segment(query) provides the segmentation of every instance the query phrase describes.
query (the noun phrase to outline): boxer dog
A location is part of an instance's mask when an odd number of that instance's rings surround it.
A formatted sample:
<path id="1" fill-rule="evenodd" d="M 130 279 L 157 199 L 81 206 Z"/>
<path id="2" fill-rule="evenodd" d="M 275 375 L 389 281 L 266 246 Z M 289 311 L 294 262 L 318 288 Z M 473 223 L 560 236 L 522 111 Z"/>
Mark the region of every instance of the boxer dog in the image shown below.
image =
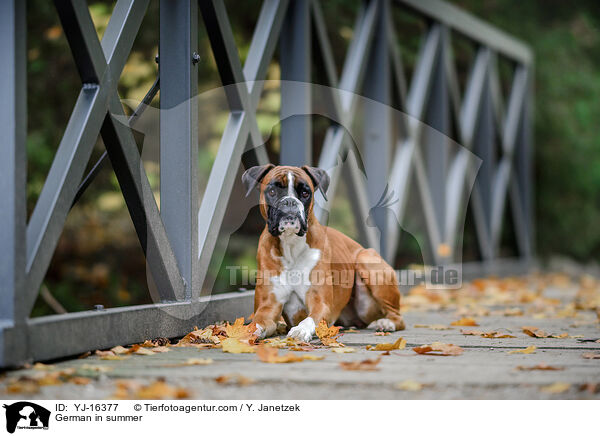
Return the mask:
<path id="1" fill-rule="evenodd" d="M 276 166 L 269 164 L 250 168 L 241 176 L 248 195 L 258 187 L 260 211 L 267 224 L 260 237 L 257 253 L 258 274 L 255 293 L 254 314 L 258 338 L 265 338 L 275 333 L 278 320 L 283 316 L 290 329 L 287 336 L 308 342 L 313 337 L 317 323 L 324 320 L 330 325 L 336 322 L 342 325 L 373 328 L 384 331 L 403 330 L 405 325 L 399 311 L 401 297 L 395 272 L 374 249 L 367 249 L 337 230 L 320 224 L 313 213 L 315 189 L 319 189 L 325 196 L 329 183 L 329 175 L 323 170 L 311 167 Z"/>

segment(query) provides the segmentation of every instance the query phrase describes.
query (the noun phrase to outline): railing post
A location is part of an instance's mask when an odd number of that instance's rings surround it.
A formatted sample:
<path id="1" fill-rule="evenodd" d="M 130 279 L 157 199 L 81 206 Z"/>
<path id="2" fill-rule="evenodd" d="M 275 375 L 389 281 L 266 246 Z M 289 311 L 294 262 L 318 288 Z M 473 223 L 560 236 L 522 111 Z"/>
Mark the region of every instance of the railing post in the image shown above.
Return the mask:
<path id="1" fill-rule="evenodd" d="M 440 47 L 432 74 L 432 84 L 424 122 L 433 129 L 426 128 L 425 133 L 426 166 L 434 211 L 442 242 L 446 241 L 445 228 L 444 224 L 447 210 L 446 199 L 446 181 L 448 170 L 448 151 L 450 147 L 449 141 L 450 129 L 450 106 L 445 61 L 446 53 L 449 43 L 449 30 L 442 25 L 440 35 Z M 440 247 L 433 247 L 432 257 L 437 263 L 451 260 L 451 257 L 440 256 L 438 252 Z M 451 247 L 452 241 L 447 241 Z"/>
<path id="2" fill-rule="evenodd" d="M 365 100 L 364 115 L 363 160 L 367 177 L 367 191 L 371 207 L 375 204 L 382 195 L 388 183 L 389 172 L 392 153 L 392 112 L 390 108 L 391 100 L 391 75 L 390 52 L 387 21 L 387 14 L 391 13 L 389 0 L 371 0 L 378 3 L 374 34 L 370 54 L 366 62 L 369 67 L 365 73 L 364 84 L 364 96 L 374 101 Z M 388 217 L 385 211 L 381 208 L 382 214 L 377 213 L 373 216 L 377 228 L 381 231 L 379 253 L 387 253 L 388 235 Z"/>
<path id="3" fill-rule="evenodd" d="M 160 42 L 159 46 L 160 94 L 160 209 L 163 222 L 177 260 L 179 269 L 186 284 L 186 298 L 199 295 L 201 285 L 197 279 L 198 245 L 198 132 L 197 83 L 198 79 L 195 55 L 197 51 L 197 28 L 198 14 L 196 1 L 182 0 L 162 0 L 160 4 Z"/>
<path id="4" fill-rule="evenodd" d="M 311 88 L 308 84 L 311 77 L 311 65 L 310 0 L 294 0 L 290 5 L 286 14 L 280 38 L 281 92 L 281 145 L 280 164 L 285 165 L 299 166 L 312 163 L 311 92 Z M 294 81 L 307 83 L 306 85 L 290 83 L 284 81 Z M 292 114 L 307 114 L 303 115 L 289 116 Z"/>
<path id="5" fill-rule="evenodd" d="M 0 126 L 2 133 L 0 171 L 0 189 L 3 199 L 0 209 L 0 246 L 2 250 L 0 257 L 0 367 L 22 360 L 28 344 L 16 343 L 9 338 L 11 327 L 23 324 L 28 315 L 24 301 L 24 292 L 26 253 L 25 237 L 26 233 L 26 60 L 26 41 L 25 2 L 20 0 L 7 0 L 0 2 L 0 80 Z M 19 332 L 24 329 L 14 329 Z"/>

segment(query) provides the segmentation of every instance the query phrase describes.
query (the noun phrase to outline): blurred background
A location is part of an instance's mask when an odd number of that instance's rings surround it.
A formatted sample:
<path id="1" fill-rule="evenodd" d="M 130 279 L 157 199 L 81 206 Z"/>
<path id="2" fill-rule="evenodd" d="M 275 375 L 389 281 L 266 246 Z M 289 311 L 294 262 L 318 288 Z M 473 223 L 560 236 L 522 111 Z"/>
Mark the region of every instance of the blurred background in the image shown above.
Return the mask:
<path id="1" fill-rule="evenodd" d="M 600 116 L 600 3 L 596 0 L 569 2 L 558 0 L 456 0 L 451 2 L 529 44 L 535 53 L 535 215 L 537 256 L 543 261 L 558 255 L 584 263 L 595 262 L 600 252 L 600 133 L 597 127 Z M 32 316 L 54 313 L 62 307 L 68 311 L 86 310 L 98 304 L 110 307 L 151 302 L 147 290 L 145 260 L 115 177 L 108 162 L 70 213 Z M 27 173 L 28 214 L 32 213 L 80 88 L 80 80 L 52 2 L 29 0 L 27 4 L 28 49 L 27 94 L 28 104 Z M 155 80 L 158 69 L 155 59 L 158 49 L 158 0 L 152 0 L 119 83 L 121 98 L 140 101 Z M 228 265 L 255 267 L 256 242 L 262 225 L 255 207 L 244 225 L 226 243 L 222 265 L 214 265 L 215 292 L 235 290 L 229 283 Z M 354 0 L 326 0 L 321 3 L 338 70 L 341 71 L 360 1 Z M 395 7 L 393 17 L 407 80 L 410 81 L 426 22 Z M 245 60 L 261 4 L 259 0 L 225 0 L 241 60 Z M 225 107 L 207 114 L 199 151 L 200 183 L 206 182 L 228 114 Z M 258 122 L 272 160 L 276 162 L 279 146 L 278 130 L 279 92 L 277 87 L 266 86 L 261 99 Z M 208 39 L 200 22 L 199 29 L 199 93 L 204 93 L 221 86 Z M 357 235 L 342 182 L 330 213 L 330 224 L 351 236 Z M 454 36 L 452 40 L 459 81 L 463 90 L 475 51 L 470 42 Z M 109 20 L 114 1 L 89 1 L 89 6 L 97 32 L 101 36 Z M 399 268 L 422 261 L 415 239 L 405 235 L 395 266 Z M 478 260 L 478 255 L 467 213 L 463 260 Z M 514 66 L 500 57 L 499 72 L 504 95 L 508 94 Z M 505 220 L 503 256 L 510 256 L 514 251 L 510 220 Z M 315 117 L 313 142 L 320 145 L 328 123 L 326 119 Z M 277 51 L 266 75 L 269 80 L 279 80 L 278 55 Z M 158 169 L 149 163 L 146 168 L 153 188 L 158 191 Z M 105 149 L 100 138 L 92 156 L 90 167 Z M 326 83 L 316 72 L 315 83 Z M 159 95 L 151 104 L 158 107 Z"/>

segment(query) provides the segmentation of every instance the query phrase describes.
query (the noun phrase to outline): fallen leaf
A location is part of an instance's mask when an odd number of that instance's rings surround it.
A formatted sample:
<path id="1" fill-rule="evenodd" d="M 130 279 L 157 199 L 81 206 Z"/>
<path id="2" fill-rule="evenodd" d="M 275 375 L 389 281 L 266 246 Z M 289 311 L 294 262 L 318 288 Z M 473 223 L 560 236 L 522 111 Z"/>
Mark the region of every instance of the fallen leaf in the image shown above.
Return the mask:
<path id="1" fill-rule="evenodd" d="M 378 370 L 377 366 L 381 360 L 381 357 L 375 359 L 368 359 L 360 361 L 340 362 L 341 368 L 345 370 L 358 371 L 369 371 Z"/>
<path id="2" fill-rule="evenodd" d="M 141 347 L 141 346 L 134 351 L 133 352 L 134 354 L 143 355 L 151 355 L 155 354 L 155 352 L 147 348 Z"/>
<path id="3" fill-rule="evenodd" d="M 168 352 L 170 351 L 169 347 L 165 346 L 158 346 L 156 347 L 150 349 L 150 350 L 155 353 L 161 353 Z"/>
<path id="4" fill-rule="evenodd" d="M 255 380 L 244 376 L 239 374 L 229 374 L 223 375 L 215 378 L 215 381 L 220 384 L 233 384 L 241 386 L 246 386 L 255 383 Z"/>
<path id="5" fill-rule="evenodd" d="M 541 387 L 540 390 L 543 392 L 553 394 L 558 394 L 563 393 L 569 390 L 571 386 L 569 383 L 559 382 L 558 382 L 553 383 L 553 384 Z"/>
<path id="6" fill-rule="evenodd" d="M 461 333 L 464 335 L 471 335 L 480 336 L 486 338 L 515 338 L 515 336 L 497 331 L 492 331 L 486 332 L 474 330 L 462 330 L 461 328 Z"/>
<path id="7" fill-rule="evenodd" d="M 302 356 L 294 354 L 289 352 L 285 355 L 279 356 L 278 349 L 265 345 L 259 345 L 256 351 L 257 355 L 262 362 L 269 363 L 284 363 L 299 362 L 304 360 Z"/>
<path id="8" fill-rule="evenodd" d="M 146 386 L 143 386 L 133 393 L 133 397 L 139 399 L 145 399 L 149 400 L 154 399 L 177 399 L 188 398 L 190 395 L 186 389 L 172 386 L 168 384 L 163 380 L 158 380 Z"/>
<path id="9" fill-rule="evenodd" d="M 105 355 L 100 357 L 100 360 L 124 360 L 130 358 L 130 356 L 120 355 L 110 354 L 112 355 Z"/>
<path id="10" fill-rule="evenodd" d="M 391 334 L 390 332 L 380 331 L 378 331 L 373 334 L 376 336 L 387 336 Z"/>
<path id="11" fill-rule="evenodd" d="M 343 347 L 341 348 L 332 348 L 331 351 L 340 354 L 348 353 L 352 353 L 356 352 L 356 349 L 352 347 Z"/>
<path id="12" fill-rule="evenodd" d="M 74 384 L 79 385 L 86 385 L 90 383 L 91 381 L 91 379 L 86 377 L 74 377 L 69 380 L 69 381 Z"/>
<path id="13" fill-rule="evenodd" d="M 220 342 L 220 340 L 214 334 L 213 327 L 208 327 L 202 330 L 196 329 L 186 335 L 180 340 L 179 340 L 175 346 L 203 345 L 210 347 Z"/>
<path id="14" fill-rule="evenodd" d="M 595 394 L 600 392 L 600 384 L 598 383 L 585 383 L 579 386 L 579 391 L 585 391 L 591 394 Z"/>
<path id="15" fill-rule="evenodd" d="M 521 365 L 516 367 L 517 370 L 525 371 L 538 370 L 544 370 L 548 371 L 548 370 L 552 371 L 557 370 L 564 370 L 564 367 L 557 367 L 549 365 L 545 363 L 541 363 L 533 366 L 521 366 Z"/>
<path id="16" fill-rule="evenodd" d="M 532 337 L 543 338 L 548 338 L 550 335 L 544 331 L 536 327 L 530 326 L 526 326 L 522 327 L 523 334 L 524 333 Z"/>
<path id="17" fill-rule="evenodd" d="M 472 318 L 468 317 L 463 317 L 458 320 L 451 323 L 452 326 L 478 326 L 477 322 Z"/>
<path id="18" fill-rule="evenodd" d="M 458 355 L 462 354 L 464 350 L 459 346 L 452 344 L 448 344 L 437 342 L 435 342 L 429 345 L 425 345 L 418 347 L 414 347 L 413 349 L 416 353 L 421 354 L 438 355 L 445 356 Z"/>
<path id="19" fill-rule="evenodd" d="M 423 389 L 424 385 L 416 381 L 409 379 L 395 384 L 394 387 L 396 389 L 408 391 L 419 391 Z"/>
<path id="20" fill-rule="evenodd" d="M 508 351 L 508 354 L 530 354 L 535 353 L 535 351 L 537 347 L 532 345 L 527 347 L 528 348 L 515 350 Z"/>
<path id="21" fill-rule="evenodd" d="M 416 324 L 415 323 L 414 328 L 426 328 L 434 330 L 451 330 L 451 328 L 452 327 L 441 324 L 435 324 L 431 325 L 423 324 Z"/>
<path id="22" fill-rule="evenodd" d="M 128 353 L 129 351 L 128 349 L 119 345 L 112 348 L 111 349 L 112 352 L 117 355 L 124 354 Z"/>
<path id="23" fill-rule="evenodd" d="M 353 328 L 349 328 L 351 329 L 347 329 L 343 330 L 343 333 L 357 333 L 360 331 Z"/>
<path id="24" fill-rule="evenodd" d="M 332 326 L 328 327 L 325 320 L 321 320 L 316 328 L 316 333 L 323 345 L 330 346 L 340 346 L 336 339 L 339 333 L 340 327 Z"/>
<path id="25" fill-rule="evenodd" d="M 236 338 L 226 338 L 221 341 L 222 348 L 223 352 L 234 353 L 234 354 L 245 353 L 255 353 L 256 351 L 255 347 L 243 342 Z"/>
<path id="26" fill-rule="evenodd" d="M 40 386 L 35 380 L 28 378 L 22 378 L 9 382 L 6 388 L 6 394 L 24 394 L 29 395 L 38 393 L 40 390 Z"/>
<path id="27" fill-rule="evenodd" d="M 38 370 L 42 370 L 46 371 L 54 369 L 56 367 L 53 365 L 48 365 L 40 362 L 36 362 L 32 367 L 33 369 Z"/>
<path id="28" fill-rule="evenodd" d="M 582 354 L 582 357 L 586 359 L 600 359 L 600 353 L 591 352 L 587 352 Z"/>
<path id="29" fill-rule="evenodd" d="M 322 360 L 326 357 L 323 355 L 318 355 L 320 356 L 308 354 L 305 354 L 301 356 L 304 359 L 302 360 L 317 361 Z"/>
<path id="30" fill-rule="evenodd" d="M 400 349 L 404 349 L 407 343 L 405 339 L 400 337 L 393 343 L 381 343 L 374 345 L 367 345 L 366 348 L 367 350 L 376 351 L 388 351 Z"/>

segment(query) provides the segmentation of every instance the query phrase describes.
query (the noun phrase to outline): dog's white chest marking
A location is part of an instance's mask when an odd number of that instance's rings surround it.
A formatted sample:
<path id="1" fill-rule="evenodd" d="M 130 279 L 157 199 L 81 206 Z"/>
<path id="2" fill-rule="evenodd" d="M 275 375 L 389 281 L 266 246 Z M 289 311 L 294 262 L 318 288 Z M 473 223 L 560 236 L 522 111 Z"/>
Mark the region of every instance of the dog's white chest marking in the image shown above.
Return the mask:
<path id="1" fill-rule="evenodd" d="M 311 286 L 310 277 L 310 273 L 320 259 L 322 252 L 318 249 L 310 248 L 306 242 L 306 235 L 300 237 L 294 234 L 287 234 L 283 233 L 280 237 L 282 256 L 275 256 L 281 263 L 282 269 L 280 275 L 271 278 L 272 288 L 271 292 L 275 295 L 276 299 L 284 306 L 284 311 L 292 316 L 299 310 L 305 307 L 306 303 L 305 299 L 307 293 Z"/>

